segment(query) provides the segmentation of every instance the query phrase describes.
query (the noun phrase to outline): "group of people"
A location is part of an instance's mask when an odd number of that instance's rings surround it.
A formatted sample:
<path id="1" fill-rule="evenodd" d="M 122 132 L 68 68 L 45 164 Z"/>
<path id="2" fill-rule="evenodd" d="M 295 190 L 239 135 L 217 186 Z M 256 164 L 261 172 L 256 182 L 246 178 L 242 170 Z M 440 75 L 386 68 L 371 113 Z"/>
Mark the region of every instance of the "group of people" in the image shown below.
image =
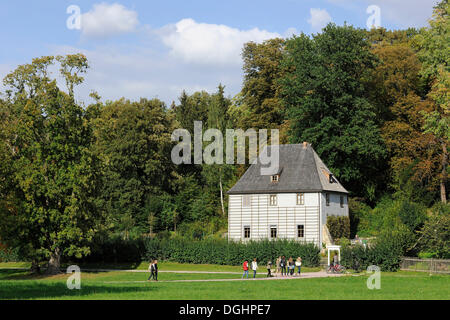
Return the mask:
<path id="1" fill-rule="evenodd" d="M 295 262 L 291 256 L 288 260 L 285 256 L 281 256 L 277 258 L 275 265 L 276 267 L 275 272 L 275 276 L 279 276 L 281 271 L 281 276 L 295 276 L 295 268 L 297 268 L 297 273 L 299 277 L 301 274 L 302 258 L 298 257 Z M 254 258 L 250 266 L 253 272 L 253 278 L 256 278 L 256 274 L 258 267 L 257 260 L 258 259 Z M 247 260 L 243 264 L 243 271 L 242 280 L 244 277 L 248 278 L 249 270 L 249 264 Z M 269 260 L 267 263 L 267 277 L 272 277 L 272 262 Z"/>

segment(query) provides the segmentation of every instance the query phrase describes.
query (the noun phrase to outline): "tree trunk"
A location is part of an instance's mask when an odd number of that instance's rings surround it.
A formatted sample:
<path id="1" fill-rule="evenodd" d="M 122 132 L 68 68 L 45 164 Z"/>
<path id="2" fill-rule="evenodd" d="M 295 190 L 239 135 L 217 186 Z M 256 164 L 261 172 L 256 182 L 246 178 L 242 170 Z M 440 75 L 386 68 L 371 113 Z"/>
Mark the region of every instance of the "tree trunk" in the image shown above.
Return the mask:
<path id="1" fill-rule="evenodd" d="M 37 260 L 35 259 L 33 259 L 32 262 L 31 269 L 30 267 L 30 272 L 33 274 L 40 274 L 40 266 Z"/>
<path id="2" fill-rule="evenodd" d="M 50 258 L 48 265 L 48 267 L 45 273 L 49 275 L 59 274 L 61 273 L 60 266 L 61 255 L 60 250 L 59 248 L 56 248 L 54 252 L 51 253 Z"/>
<path id="3" fill-rule="evenodd" d="M 441 201 L 443 204 L 447 203 L 446 190 L 447 173 L 446 170 L 448 162 L 448 154 L 446 144 L 445 142 L 442 142 L 442 149 L 443 153 L 442 158 L 442 169 L 440 185 Z"/>
<path id="4" fill-rule="evenodd" d="M 220 176 L 219 177 L 220 192 L 220 196 L 222 212 L 223 216 L 225 216 L 224 203 L 223 194 L 222 177 L 221 173 L 221 169 L 219 169 Z"/>

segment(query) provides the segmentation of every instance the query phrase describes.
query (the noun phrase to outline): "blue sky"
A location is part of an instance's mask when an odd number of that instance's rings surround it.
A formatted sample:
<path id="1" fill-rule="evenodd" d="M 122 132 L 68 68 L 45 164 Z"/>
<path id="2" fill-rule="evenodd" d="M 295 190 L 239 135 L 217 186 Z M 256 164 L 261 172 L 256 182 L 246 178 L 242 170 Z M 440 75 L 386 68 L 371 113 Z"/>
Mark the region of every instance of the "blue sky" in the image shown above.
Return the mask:
<path id="1" fill-rule="evenodd" d="M 30 1 L 16 0 L 0 2 L 0 35 L 2 42 L 0 53 L 0 78 L 4 76 L 18 65 L 30 62 L 33 57 L 79 52 L 87 56 L 91 64 L 85 83 L 77 89 L 77 99 L 86 103 L 91 102 L 87 95 L 94 89 L 105 99 L 116 99 L 124 96 L 131 99 L 158 97 L 167 103 L 177 99 L 183 89 L 192 92 L 196 90 L 214 91 L 219 83 L 225 84 L 227 95 L 233 96 L 238 93 L 242 82 L 240 51 L 244 42 L 251 41 L 259 42 L 276 36 L 285 37 L 301 32 L 307 33 L 320 32 L 321 27 L 331 20 L 341 26 L 344 22 L 365 29 L 370 15 L 366 11 L 371 4 L 380 7 L 381 26 L 391 29 L 426 26 L 436 0 L 284 0 L 277 1 L 259 0 L 238 0 L 217 1 L 213 0 L 165 1 L 82 1 L 72 0 Z M 66 9 L 72 5 L 78 6 L 81 12 L 80 29 L 69 29 L 66 22 L 71 16 Z"/>

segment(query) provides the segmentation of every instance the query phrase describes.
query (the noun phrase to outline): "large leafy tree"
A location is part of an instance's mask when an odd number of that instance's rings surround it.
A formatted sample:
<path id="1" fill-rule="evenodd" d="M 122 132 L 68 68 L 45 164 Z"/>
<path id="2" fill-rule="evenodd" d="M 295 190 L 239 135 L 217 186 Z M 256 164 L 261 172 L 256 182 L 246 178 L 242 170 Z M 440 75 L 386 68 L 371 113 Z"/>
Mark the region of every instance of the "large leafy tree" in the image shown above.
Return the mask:
<path id="1" fill-rule="evenodd" d="M 278 128 L 284 123 L 284 112 L 279 95 L 280 91 L 280 87 L 278 80 L 282 74 L 282 70 L 280 66 L 283 54 L 285 39 L 276 38 L 265 41 L 259 44 L 254 42 L 245 43 L 242 53 L 243 61 L 244 79 L 239 101 L 241 109 L 238 125 L 244 129 L 252 128 L 261 129 Z"/>
<path id="2" fill-rule="evenodd" d="M 292 143 L 310 142 L 328 166 L 346 185 L 352 193 L 374 198 L 376 188 L 380 185 L 378 170 L 385 156 L 385 149 L 375 119 L 376 115 L 374 106 L 368 100 L 365 83 L 370 72 L 375 67 L 377 59 L 371 51 L 364 31 L 345 25 L 340 27 L 330 23 L 322 32 L 311 37 L 304 34 L 289 39 L 286 44 L 286 52 L 283 62 L 285 73 L 281 80 L 283 102 L 287 110 L 291 124 L 290 138 Z"/>
<path id="3" fill-rule="evenodd" d="M 436 182 L 439 175 L 439 143 L 433 134 L 429 133 L 424 134 L 423 129 L 424 122 L 421 112 L 429 112 L 433 107 L 432 100 L 423 98 L 424 94 L 423 82 L 420 77 L 421 63 L 413 50 L 405 43 L 398 43 L 393 45 L 388 41 L 381 41 L 375 45 L 373 51 L 381 61 L 373 71 L 369 81 L 370 97 L 376 108 L 383 139 L 387 147 L 389 156 L 390 180 L 391 185 L 404 196 L 422 201 L 426 200 L 434 201 L 432 190 L 436 187 Z"/>
<path id="4" fill-rule="evenodd" d="M 424 128 L 427 133 L 431 133 L 435 135 L 441 144 L 441 169 L 440 186 L 441 202 L 447 203 L 447 193 L 446 188 L 447 180 L 448 152 L 447 148 L 450 137 L 450 68 L 449 64 L 450 58 L 450 5 L 448 0 L 442 0 L 434 9 L 433 17 L 429 22 L 429 27 L 422 30 L 420 34 L 415 37 L 416 45 L 419 49 L 419 56 L 423 64 L 422 74 L 429 79 L 431 86 L 430 97 L 435 103 L 434 109 L 423 113 L 425 120 Z"/>
<path id="5" fill-rule="evenodd" d="M 103 181 L 102 193 L 100 198 L 102 205 L 109 214 L 109 225 L 113 231 L 120 232 L 124 238 L 129 238 L 130 232 L 134 229 L 141 233 L 148 229 L 149 217 L 153 214 L 148 205 L 152 197 L 157 197 L 166 192 L 171 192 L 172 182 L 175 178 L 173 165 L 170 158 L 172 144 L 171 139 L 174 124 L 173 117 L 167 110 L 164 103 L 156 99 L 150 100 L 144 99 L 134 102 L 123 99 L 117 101 L 94 105 L 90 107 L 90 113 L 95 115 L 91 121 L 94 128 L 95 140 L 93 150 L 102 161 Z"/>
<path id="6" fill-rule="evenodd" d="M 94 203 L 99 187 L 99 170 L 97 158 L 91 152 L 92 133 L 89 127 L 85 110 L 73 99 L 73 92 L 66 94 L 57 87 L 56 81 L 49 77 L 48 67 L 56 62 L 52 56 L 34 59 L 32 63 L 20 66 L 4 78 L 4 84 L 7 88 L 7 101 L 2 106 L 1 147 L 11 161 L 7 174 L 2 170 L 2 179 L 7 182 L 6 199 L 7 203 L 6 210 L 1 211 L 2 226 L 0 229 L 2 241 L 19 247 L 35 261 L 40 258 L 45 257 L 49 259 L 47 273 L 58 273 L 62 255 L 80 257 L 90 253 L 89 243 L 100 227 L 102 216 Z M 83 81 L 82 75 L 88 67 L 86 58 L 80 54 L 56 57 L 61 64 L 62 74 L 70 88 Z"/>

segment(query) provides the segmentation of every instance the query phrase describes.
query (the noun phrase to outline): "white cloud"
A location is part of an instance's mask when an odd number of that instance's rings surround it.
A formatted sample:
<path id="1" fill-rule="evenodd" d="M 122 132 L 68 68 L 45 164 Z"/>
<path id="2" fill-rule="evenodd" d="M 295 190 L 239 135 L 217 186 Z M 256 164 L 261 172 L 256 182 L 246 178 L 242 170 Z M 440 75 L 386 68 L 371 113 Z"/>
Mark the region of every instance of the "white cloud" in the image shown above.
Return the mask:
<path id="1" fill-rule="evenodd" d="M 81 28 L 82 36 L 90 38 L 101 38 L 135 31 L 139 23 L 137 14 L 135 11 L 129 10 L 122 5 L 115 3 L 113 4 L 101 3 L 99 4 L 94 4 L 93 9 L 84 14 L 81 15 Z"/>
<path id="2" fill-rule="evenodd" d="M 309 20 L 308 18 L 308 22 L 311 26 L 314 32 L 315 31 L 321 31 L 323 27 L 325 27 L 328 23 L 332 21 L 332 19 L 328 12 L 324 9 L 315 8 L 311 8 L 310 10 L 310 14 L 311 16 Z"/>
<path id="3" fill-rule="evenodd" d="M 93 90 L 97 91 L 103 99 L 115 100 L 124 97 L 135 100 L 141 97 L 152 98 L 159 98 L 169 106 L 173 100 L 177 101 L 183 89 L 190 93 L 203 90 L 210 92 L 216 92 L 219 82 L 226 86 L 226 94 L 232 96 L 239 92 L 242 80 L 242 71 L 240 65 L 232 66 L 220 66 L 202 65 L 187 63 L 177 58 L 144 46 L 134 47 L 111 45 L 104 45 L 89 50 L 76 47 L 54 47 L 53 54 L 64 54 L 80 52 L 86 55 L 91 67 L 85 76 L 85 82 L 75 90 L 77 99 L 86 103 L 92 102 L 88 94 Z M 66 87 L 62 81 L 61 86 Z"/>
<path id="4" fill-rule="evenodd" d="M 164 27 L 158 31 L 163 43 L 170 48 L 170 52 L 173 57 L 181 58 L 185 62 L 203 64 L 237 65 L 241 63 L 241 51 L 244 43 L 251 41 L 257 42 L 281 36 L 280 34 L 256 28 L 248 30 L 241 30 L 224 25 L 200 23 L 198 23 L 192 19 L 183 19 L 175 24 Z"/>

